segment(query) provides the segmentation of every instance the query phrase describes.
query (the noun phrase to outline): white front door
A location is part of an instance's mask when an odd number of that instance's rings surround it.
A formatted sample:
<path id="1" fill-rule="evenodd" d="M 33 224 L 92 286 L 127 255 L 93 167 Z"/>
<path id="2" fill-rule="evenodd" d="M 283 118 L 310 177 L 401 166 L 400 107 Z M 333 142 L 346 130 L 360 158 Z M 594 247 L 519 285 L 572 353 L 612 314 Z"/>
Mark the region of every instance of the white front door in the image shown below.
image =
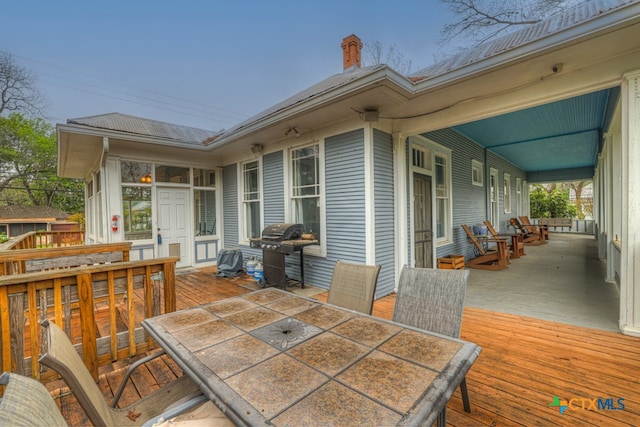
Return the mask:
<path id="1" fill-rule="evenodd" d="M 191 257 L 191 238 L 192 230 L 190 216 L 189 189 L 163 188 L 157 188 L 158 206 L 158 231 L 161 237 L 158 252 L 160 256 L 169 256 L 169 251 L 170 245 L 179 244 L 180 256 L 180 260 L 176 265 L 177 268 L 191 266 L 192 262 Z"/>

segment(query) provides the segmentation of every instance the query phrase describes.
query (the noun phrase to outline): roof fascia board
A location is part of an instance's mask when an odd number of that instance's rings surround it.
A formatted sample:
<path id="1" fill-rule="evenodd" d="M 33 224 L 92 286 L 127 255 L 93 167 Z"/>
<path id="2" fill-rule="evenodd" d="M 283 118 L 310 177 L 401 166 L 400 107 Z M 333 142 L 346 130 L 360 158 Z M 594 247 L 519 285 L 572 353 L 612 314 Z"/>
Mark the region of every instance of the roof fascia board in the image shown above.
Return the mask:
<path id="1" fill-rule="evenodd" d="M 302 101 L 277 111 L 258 120 L 230 134 L 224 135 L 213 142 L 209 147 L 216 148 L 226 145 L 260 130 L 306 112 L 315 110 L 354 93 L 384 85 L 399 92 L 405 92 L 405 96 L 412 97 L 414 90 L 414 83 L 387 66 L 377 71 L 339 87 L 314 96 L 306 101 Z"/>
<path id="2" fill-rule="evenodd" d="M 181 143 L 163 138 L 142 135 L 120 131 L 112 130 L 101 128 L 95 128 L 90 126 L 74 124 L 57 124 L 58 135 L 64 133 L 85 135 L 111 138 L 158 145 L 162 145 L 184 149 L 190 149 L 202 151 L 207 151 L 208 147 L 204 145 L 193 145 L 186 143 Z"/>
<path id="3" fill-rule="evenodd" d="M 507 64 L 524 59 L 537 56 L 551 49 L 587 38 L 593 38 L 604 32 L 608 32 L 617 27 L 624 27 L 640 20 L 640 2 L 635 2 L 605 14 L 597 18 L 533 41 L 518 47 L 490 57 L 444 74 L 418 81 L 415 86 L 416 92 L 431 90 L 450 84 L 456 81 L 467 79 L 477 74 L 485 73 L 499 67 L 503 67 Z"/>

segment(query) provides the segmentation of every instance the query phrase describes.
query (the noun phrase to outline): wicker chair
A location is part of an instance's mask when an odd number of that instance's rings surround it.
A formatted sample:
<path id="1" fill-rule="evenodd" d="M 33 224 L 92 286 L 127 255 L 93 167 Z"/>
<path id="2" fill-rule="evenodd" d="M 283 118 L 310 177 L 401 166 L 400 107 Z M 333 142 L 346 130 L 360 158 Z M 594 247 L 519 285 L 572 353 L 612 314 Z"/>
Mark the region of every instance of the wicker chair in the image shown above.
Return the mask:
<path id="1" fill-rule="evenodd" d="M 67 427 L 67 424 L 53 399 L 45 386 L 38 381 L 15 373 L 4 372 L 0 376 L 0 384 L 7 386 L 0 402 L 0 426 L 24 427 L 29 426 L 61 426 Z"/>
<path id="2" fill-rule="evenodd" d="M 328 303 L 359 312 L 371 315 L 377 280 L 381 266 L 379 265 L 370 265 L 351 263 L 337 260 L 333 273 L 327 300 Z"/>
<path id="3" fill-rule="evenodd" d="M 124 408 L 116 408 L 118 401 L 131 374 L 138 366 L 163 354 L 162 352 L 144 358 L 131 365 L 124 377 L 110 405 L 104 400 L 103 395 L 87 368 L 64 331 L 55 324 L 46 320 L 41 323 L 47 334 L 48 352 L 41 356 L 40 362 L 55 371 L 61 376 L 72 391 L 94 426 L 127 426 L 150 425 L 157 421 L 168 420 L 177 416 L 194 425 L 201 425 L 205 422 L 209 425 L 229 426 L 233 425 L 229 419 L 202 394 L 196 384 L 186 375 L 139 400 L 134 404 Z M 192 414 L 197 411 L 204 419 L 195 419 Z M 202 412 L 203 404 L 207 410 Z"/>
<path id="4" fill-rule="evenodd" d="M 459 339 L 460 333 L 467 281 L 470 274 L 468 270 L 451 270 L 416 268 L 404 266 L 400 277 L 393 317 L 393 321 Z M 464 409 L 467 413 L 471 411 L 469 397 L 465 377 L 460 384 Z M 438 425 L 446 425 L 446 406 L 438 419 Z"/>

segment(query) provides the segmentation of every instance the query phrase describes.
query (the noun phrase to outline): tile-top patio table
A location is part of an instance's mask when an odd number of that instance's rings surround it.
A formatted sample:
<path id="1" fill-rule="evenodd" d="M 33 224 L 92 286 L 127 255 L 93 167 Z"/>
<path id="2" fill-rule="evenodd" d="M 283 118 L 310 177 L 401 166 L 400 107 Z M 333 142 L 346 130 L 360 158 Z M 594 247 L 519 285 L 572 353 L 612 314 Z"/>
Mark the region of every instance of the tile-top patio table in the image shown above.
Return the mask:
<path id="1" fill-rule="evenodd" d="M 236 424 L 259 425 L 384 425 L 433 423 L 479 354 L 481 348 L 474 344 L 442 336 L 336 307 L 274 288 L 269 288 L 229 299 L 148 319 L 142 325 L 156 341 L 200 387 L 203 392 Z"/>

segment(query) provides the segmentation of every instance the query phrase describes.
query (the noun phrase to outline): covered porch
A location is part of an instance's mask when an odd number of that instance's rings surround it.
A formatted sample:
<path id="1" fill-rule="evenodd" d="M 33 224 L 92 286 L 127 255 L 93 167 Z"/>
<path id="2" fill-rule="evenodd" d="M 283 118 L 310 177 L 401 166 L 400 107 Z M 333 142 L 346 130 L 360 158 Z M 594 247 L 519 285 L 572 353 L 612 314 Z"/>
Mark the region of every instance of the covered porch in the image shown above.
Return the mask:
<path id="1" fill-rule="evenodd" d="M 603 268 L 602 261 L 598 261 L 593 236 L 553 234 L 548 245 L 527 248 L 527 255 L 512 262 L 507 270 L 497 272 L 472 270 L 467 293 L 461 338 L 478 344 L 484 349 L 467 376 L 472 408 L 470 415 L 463 411 L 460 395 L 457 391 L 448 405 L 448 424 L 454 426 L 487 425 L 640 425 L 640 380 L 629 373 L 640 370 L 640 339 L 615 332 L 617 319 L 617 286 L 603 281 L 593 269 Z M 253 291 L 254 280 L 246 275 L 231 279 L 216 279 L 214 267 L 179 271 L 176 277 L 177 310 Z M 125 394 L 123 406 L 183 374 L 173 361 L 165 356 L 162 361 L 150 364 L 135 375 Z M 48 384 L 70 425 L 88 425 L 88 419 L 60 380 Z M 111 366 L 101 368 L 99 384 L 106 398 L 111 398 L 129 360 L 122 360 Z M 390 320 L 394 309 L 395 293 L 375 301 L 373 315 Z M 327 292 L 320 290 L 306 289 L 307 295 L 325 301 Z M 552 406 L 555 396 L 570 406 L 561 414 L 557 406 Z"/>

